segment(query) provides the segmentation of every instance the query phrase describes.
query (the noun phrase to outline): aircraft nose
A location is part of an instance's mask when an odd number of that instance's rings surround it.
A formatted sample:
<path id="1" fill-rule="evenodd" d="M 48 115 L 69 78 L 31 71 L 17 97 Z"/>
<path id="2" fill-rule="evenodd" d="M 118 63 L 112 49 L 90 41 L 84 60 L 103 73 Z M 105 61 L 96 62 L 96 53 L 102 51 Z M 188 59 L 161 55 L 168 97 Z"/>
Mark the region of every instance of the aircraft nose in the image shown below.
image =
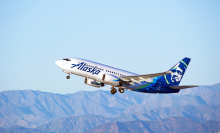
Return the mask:
<path id="1" fill-rule="evenodd" d="M 62 61 L 60 60 L 56 61 L 55 64 L 59 67 L 61 67 L 62 63 Z"/>

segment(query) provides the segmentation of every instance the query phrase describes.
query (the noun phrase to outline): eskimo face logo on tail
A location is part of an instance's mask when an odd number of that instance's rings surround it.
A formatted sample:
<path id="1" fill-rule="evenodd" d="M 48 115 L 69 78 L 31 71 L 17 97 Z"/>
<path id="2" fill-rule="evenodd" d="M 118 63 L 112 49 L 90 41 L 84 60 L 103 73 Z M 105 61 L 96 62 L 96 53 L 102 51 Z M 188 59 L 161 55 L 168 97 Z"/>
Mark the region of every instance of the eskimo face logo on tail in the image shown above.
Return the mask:
<path id="1" fill-rule="evenodd" d="M 186 68 L 183 68 L 183 69 L 179 66 L 180 64 L 179 62 L 172 70 L 171 77 L 171 81 L 174 82 L 180 82 L 181 79 Z"/>
<path id="2" fill-rule="evenodd" d="M 101 71 L 96 68 L 90 67 L 89 67 L 85 64 L 87 63 L 81 62 L 83 63 L 76 64 L 72 64 L 72 67 L 71 68 L 77 67 L 78 65 L 78 69 L 82 71 L 87 71 L 85 72 L 92 73 L 94 76 L 94 74 L 98 75 L 100 72 Z"/>

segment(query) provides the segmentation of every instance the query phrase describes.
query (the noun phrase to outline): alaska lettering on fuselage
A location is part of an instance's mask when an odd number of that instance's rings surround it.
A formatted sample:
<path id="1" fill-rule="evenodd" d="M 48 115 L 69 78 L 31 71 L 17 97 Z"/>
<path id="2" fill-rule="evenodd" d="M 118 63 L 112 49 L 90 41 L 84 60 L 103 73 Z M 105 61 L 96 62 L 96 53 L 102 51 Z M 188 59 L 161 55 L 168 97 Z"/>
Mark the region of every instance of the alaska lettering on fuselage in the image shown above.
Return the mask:
<path id="1" fill-rule="evenodd" d="M 89 67 L 86 63 L 82 62 L 83 63 L 76 64 L 72 64 L 72 67 L 70 68 L 73 68 L 77 66 L 79 67 L 77 69 L 90 73 L 92 73 L 94 76 L 94 74 L 98 75 L 100 72 L 100 70 L 99 69 L 95 67 L 93 68 L 94 67 Z"/>

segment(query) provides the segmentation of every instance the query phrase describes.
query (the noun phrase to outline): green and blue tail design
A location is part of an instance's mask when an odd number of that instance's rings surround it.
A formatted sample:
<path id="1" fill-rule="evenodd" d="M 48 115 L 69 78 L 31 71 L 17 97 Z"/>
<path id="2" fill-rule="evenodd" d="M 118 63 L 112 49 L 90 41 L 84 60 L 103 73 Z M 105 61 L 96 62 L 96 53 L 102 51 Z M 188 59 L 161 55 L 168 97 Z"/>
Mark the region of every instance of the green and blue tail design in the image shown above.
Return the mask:
<path id="1" fill-rule="evenodd" d="M 158 81 L 161 82 L 165 83 L 171 86 L 175 85 L 179 85 L 180 82 L 188 66 L 191 59 L 186 57 L 183 59 L 170 69 L 169 71 L 172 71 L 172 73 L 167 75 L 162 76 Z"/>

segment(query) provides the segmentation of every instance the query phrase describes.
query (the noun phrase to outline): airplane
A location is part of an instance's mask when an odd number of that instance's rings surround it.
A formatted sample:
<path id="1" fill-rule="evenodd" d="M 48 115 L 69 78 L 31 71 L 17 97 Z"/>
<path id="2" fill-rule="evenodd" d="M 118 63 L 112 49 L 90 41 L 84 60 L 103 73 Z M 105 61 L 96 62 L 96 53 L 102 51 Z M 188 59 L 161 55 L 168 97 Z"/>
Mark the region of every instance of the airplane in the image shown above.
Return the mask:
<path id="1" fill-rule="evenodd" d="M 125 90 L 126 89 L 138 92 L 149 93 L 163 94 L 170 93 L 177 93 L 182 89 L 190 88 L 193 87 L 197 87 L 197 85 L 182 86 L 178 86 L 188 66 L 191 59 L 186 57 L 185 58 L 178 62 L 177 64 L 167 71 L 159 73 L 140 75 L 123 70 L 113 67 L 102 64 L 87 60 L 78 58 L 64 58 L 63 60 L 59 60 L 55 62 L 56 65 L 62 69 L 64 73 L 68 74 L 67 79 L 70 79 L 70 74 L 74 74 L 80 76 L 85 77 L 85 84 L 95 87 L 99 88 L 108 85 L 112 86 L 111 89 L 111 94 L 115 94 L 117 91 L 116 87 L 118 87 L 118 91 L 123 94 Z"/>

